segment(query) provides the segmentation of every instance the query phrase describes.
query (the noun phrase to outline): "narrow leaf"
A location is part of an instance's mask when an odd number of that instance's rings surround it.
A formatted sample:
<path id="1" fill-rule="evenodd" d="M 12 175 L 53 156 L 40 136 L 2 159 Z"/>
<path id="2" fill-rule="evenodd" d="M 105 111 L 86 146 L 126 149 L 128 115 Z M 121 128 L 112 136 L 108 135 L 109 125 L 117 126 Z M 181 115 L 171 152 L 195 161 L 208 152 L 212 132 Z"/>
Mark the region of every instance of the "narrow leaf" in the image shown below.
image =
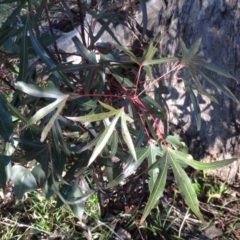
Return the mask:
<path id="1" fill-rule="evenodd" d="M 4 98 L 2 94 L 0 94 L 0 129 L 0 135 L 5 141 L 9 141 L 10 136 L 12 135 L 13 131 L 12 117 L 7 107 L 6 106 L 6 102 L 7 102 Z"/>
<path id="2" fill-rule="evenodd" d="M 127 54 L 133 62 L 139 65 L 140 66 L 141 64 L 138 59 L 131 51 L 126 48 L 126 47 L 115 44 L 113 44 L 115 47 L 121 50 Z"/>
<path id="3" fill-rule="evenodd" d="M 124 112 L 121 117 L 121 129 L 123 138 L 127 145 L 129 150 L 133 157 L 136 162 L 137 160 L 137 158 L 135 148 L 133 143 L 132 138 L 128 130 L 128 128 L 126 122 L 128 120 L 126 120 L 124 115 L 126 114 Z"/>
<path id="4" fill-rule="evenodd" d="M 64 94 L 57 89 L 52 82 L 48 82 L 48 86 L 46 87 L 37 87 L 39 86 L 32 84 L 28 84 L 20 81 L 15 83 L 15 87 L 19 90 L 29 95 L 41 98 L 57 98 L 66 96 L 66 94 Z"/>
<path id="5" fill-rule="evenodd" d="M 22 81 L 26 81 L 26 75 L 28 64 L 28 33 L 27 35 L 28 26 L 26 23 L 23 28 L 21 39 L 20 56 L 20 62 L 19 71 L 18 80 Z"/>
<path id="6" fill-rule="evenodd" d="M 119 110 L 118 113 L 114 118 L 111 123 L 105 130 L 101 136 L 98 143 L 97 144 L 89 160 L 88 166 L 91 165 L 91 164 L 101 152 L 102 151 L 104 147 L 107 143 L 111 135 L 114 130 L 116 124 L 118 120 L 121 115 L 123 110 Z"/>
<path id="7" fill-rule="evenodd" d="M 11 104 L 7 102 L 7 104 L 6 102 L 7 107 L 12 114 L 14 116 L 21 120 L 22 122 L 28 124 L 26 123 L 30 120 L 24 116 L 19 112 L 17 108 L 16 108 Z M 31 129 L 36 131 L 39 132 L 41 131 L 41 128 L 36 125 L 31 125 L 30 127 Z"/>
<path id="8" fill-rule="evenodd" d="M 206 74 L 205 74 L 201 72 L 202 76 L 208 81 L 215 86 L 225 94 L 233 100 L 238 103 L 239 102 L 238 100 L 229 89 L 230 88 L 228 88 L 223 84 L 217 80 L 215 78 L 214 80 Z"/>
<path id="9" fill-rule="evenodd" d="M 197 125 L 197 130 L 198 132 L 201 128 L 201 112 L 198 100 L 194 93 L 190 84 L 187 83 L 185 84 L 186 90 L 189 94 L 192 101 L 193 105 L 194 114 L 196 119 Z"/>
<path id="10" fill-rule="evenodd" d="M 141 65 L 145 66 L 152 65 L 161 64 L 169 62 L 179 61 L 179 58 L 175 57 L 165 57 L 167 58 L 154 59 L 150 59 L 146 61 Z"/>
<path id="11" fill-rule="evenodd" d="M 174 175 L 178 185 L 180 191 L 186 203 L 194 213 L 200 220 L 204 222 L 204 219 L 199 209 L 199 204 L 196 193 L 192 184 L 189 178 L 186 173 L 181 167 L 178 162 L 175 158 L 170 151 L 169 158 L 169 162 L 172 167 Z"/>
<path id="12" fill-rule="evenodd" d="M 194 169 L 206 171 L 209 170 L 220 168 L 232 163 L 238 159 L 234 158 L 232 159 L 218 160 L 213 162 L 205 163 L 198 161 L 192 159 L 189 154 L 183 153 L 178 151 L 174 151 L 175 158 L 178 159 L 179 162 L 183 164 L 185 164 L 194 168 Z"/>
<path id="13" fill-rule="evenodd" d="M 164 188 L 166 184 L 166 181 L 168 169 L 169 164 L 168 163 L 166 156 L 165 155 L 158 161 L 160 161 L 159 168 L 159 173 L 157 178 L 153 187 L 153 189 L 150 195 L 141 218 L 140 223 L 142 223 L 146 218 L 149 214 L 153 208 L 155 208 L 163 192 Z"/>
<path id="14" fill-rule="evenodd" d="M 225 76 L 225 77 L 235 79 L 228 71 L 218 66 L 213 63 L 210 63 L 205 61 L 201 59 L 198 60 L 194 62 L 196 63 L 196 64 L 209 70 L 215 72 L 220 75 Z"/>

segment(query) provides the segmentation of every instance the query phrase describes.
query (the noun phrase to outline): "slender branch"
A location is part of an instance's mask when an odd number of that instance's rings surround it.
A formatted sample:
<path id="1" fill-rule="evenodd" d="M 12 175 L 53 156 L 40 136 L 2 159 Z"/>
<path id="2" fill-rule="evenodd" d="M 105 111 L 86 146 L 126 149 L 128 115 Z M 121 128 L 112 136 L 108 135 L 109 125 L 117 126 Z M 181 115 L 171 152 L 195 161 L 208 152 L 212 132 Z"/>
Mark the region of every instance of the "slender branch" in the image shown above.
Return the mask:
<path id="1" fill-rule="evenodd" d="M 180 70 L 178 69 L 182 68 L 182 66 L 178 64 L 178 65 L 173 68 L 169 71 L 164 74 L 158 78 L 156 79 L 152 82 L 151 83 L 150 85 L 152 85 L 156 82 L 161 80 L 162 79 L 167 75 L 172 72 L 176 70 Z M 146 89 L 142 90 L 138 95 L 138 97 L 143 94 L 146 90 Z"/>

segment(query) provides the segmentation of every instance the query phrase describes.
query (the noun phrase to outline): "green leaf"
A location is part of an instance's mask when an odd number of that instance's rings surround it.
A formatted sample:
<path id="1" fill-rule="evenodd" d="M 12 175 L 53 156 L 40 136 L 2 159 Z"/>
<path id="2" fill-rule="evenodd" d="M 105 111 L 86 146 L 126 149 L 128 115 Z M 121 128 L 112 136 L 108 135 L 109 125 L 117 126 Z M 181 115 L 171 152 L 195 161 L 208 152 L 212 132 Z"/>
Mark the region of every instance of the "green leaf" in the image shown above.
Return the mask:
<path id="1" fill-rule="evenodd" d="M 188 152 L 188 149 L 185 143 L 180 141 L 179 136 L 177 135 L 174 136 L 170 135 L 168 136 L 167 136 L 166 140 L 170 145 L 171 143 L 173 150 L 174 148 L 185 152 Z"/>
<path id="2" fill-rule="evenodd" d="M 197 130 L 198 132 L 201 128 L 201 112 L 198 100 L 194 93 L 192 88 L 191 85 L 186 82 L 185 81 L 185 86 L 186 90 L 189 94 L 193 104 L 194 114 L 196 118 L 197 126 Z"/>
<path id="3" fill-rule="evenodd" d="M 65 140 L 64 139 L 62 130 L 60 125 L 58 121 L 55 121 L 54 126 L 53 128 L 56 133 L 58 142 L 62 149 L 62 150 L 66 155 L 68 157 L 70 156 L 70 152 L 67 144 Z"/>
<path id="4" fill-rule="evenodd" d="M 131 51 L 126 48 L 126 47 L 115 44 L 112 45 L 126 53 L 134 63 L 138 64 L 140 67 L 141 63 L 138 59 Z"/>
<path id="5" fill-rule="evenodd" d="M 188 56 L 189 58 L 193 58 L 197 53 L 201 44 L 202 40 L 201 38 L 198 38 L 196 42 L 193 44 L 189 50 L 189 55 Z"/>
<path id="6" fill-rule="evenodd" d="M 154 59 L 150 59 L 142 64 L 144 66 L 153 65 L 166 63 L 170 62 L 179 61 L 179 58 L 175 57 L 165 57 L 167 58 Z"/>
<path id="7" fill-rule="evenodd" d="M 215 72 L 220 75 L 225 76 L 225 77 L 235 79 L 228 71 L 218 66 L 213 63 L 211 63 L 207 62 L 202 59 L 197 59 L 197 61 L 195 61 L 196 64 L 209 70 Z"/>
<path id="8" fill-rule="evenodd" d="M 12 115 L 16 117 L 24 123 L 26 123 L 26 125 L 29 119 L 24 116 L 19 112 L 17 108 L 16 108 L 11 104 L 7 102 L 7 104 L 6 102 L 7 107 L 12 114 Z M 32 126 L 28 126 L 33 130 L 34 130 L 38 132 L 41 132 L 41 128 L 39 126 L 35 125 L 30 125 Z"/>
<path id="9" fill-rule="evenodd" d="M 148 62 L 148 60 L 151 60 L 155 54 L 157 50 L 157 48 L 153 45 L 153 41 L 147 46 L 147 50 L 146 48 L 143 54 L 142 63 L 141 65 L 146 65 L 143 63 Z"/>
<path id="10" fill-rule="evenodd" d="M 12 27 L 13 28 L 8 28 L 5 32 L 1 33 L 0 38 L 0 46 L 2 46 L 10 37 L 11 39 L 11 37 L 16 30 L 16 29 Z"/>
<path id="11" fill-rule="evenodd" d="M 115 112 L 107 112 L 96 114 L 90 114 L 85 116 L 75 117 L 66 117 L 67 119 L 71 119 L 70 120 L 84 123 L 85 122 L 94 122 L 106 119 L 107 118 L 114 116 L 118 111 L 117 109 Z"/>
<path id="12" fill-rule="evenodd" d="M 77 186 L 75 187 L 72 186 L 72 192 L 71 190 L 68 194 L 68 200 L 79 198 L 83 197 L 82 198 L 83 202 L 77 202 L 79 203 L 70 205 L 70 207 L 76 217 L 81 221 L 83 216 L 85 203 L 87 199 L 87 198 L 84 198 L 85 195 L 83 193 L 80 187 Z M 87 197 L 89 198 L 90 196 Z"/>
<path id="13" fill-rule="evenodd" d="M 159 152 L 159 147 L 154 145 L 155 144 L 150 143 L 149 146 L 149 150 L 147 158 L 148 158 L 148 167 L 151 167 L 157 160 L 158 162 L 157 156 L 161 157 L 162 152 Z M 152 192 L 154 185 L 156 181 L 157 177 L 159 173 L 159 170 L 156 168 L 149 172 L 150 179 L 149 180 L 149 184 L 148 182 L 150 192 Z"/>
<path id="14" fill-rule="evenodd" d="M 9 141 L 10 136 L 12 135 L 13 131 L 12 117 L 9 111 L 6 106 L 6 101 L 3 96 L 4 95 L 0 94 L 0 128 L 0 134 L 2 138 L 6 141 Z"/>
<path id="15" fill-rule="evenodd" d="M 189 72 L 193 80 L 196 84 L 197 88 L 198 91 L 202 91 L 202 86 L 200 81 L 195 70 L 190 68 L 190 67 L 186 69 L 189 71 Z"/>
<path id="16" fill-rule="evenodd" d="M 28 64 L 28 36 L 27 32 L 28 30 L 28 26 L 26 23 L 23 28 L 23 30 L 21 34 L 21 39 L 20 56 L 20 62 L 19 71 L 18 80 L 21 81 L 26 81 L 27 70 Z"/>
<path id="17" fill-rule="evenodd" d="M 107 118 L 111 117 L 115 115 L 120 111 L 118 110 L 117 110 L 110 106 L 99 101 L 102 106 L 107 109 L 111 111 L 97 114 L 89 114 L 85 116 L 75 117 L 65 117 L 73 121 L 83 122 L 81 123 L 88 122 L 94 122 L 106 119 Z"/>
<path id="18" fill-rule="evenodd" d="M 194 168 L 194 169 L 206 171 L 209 170 L 220 168 L 232 163 L 233 162 L 237 160 L 236 158 L 230 159 L 220 160 L 208 163 L 204 163 L 199 161 L 193 160 L 191 155 L 177 151 L 174 151 L 175 158 L 182 164 L 185 164 Z"/>
<path id="19" fill-rule="evenodd" d="M 150 153 L 150 147 L 146 147 L 144 148 L 137 148 L 136 150 L 137 158 L 137 162 L 133 162 L 132 159 L 132 157 L 130 161 L 129 160 L 126 166 L 120 175 L 114 180 L 107 185 L 107 188 L 111 188 L 118 184 L 123 180 L 127 178 L 129 176 L 142 164 L 143 160 L 147 158 Z M 161 157 L 164 154 L 158 151 Z"/>
<path id="20" fill-rule="evenodd" d="M 58 116 L 64 107 L 69 96 L 69 95 L 61 93 L 61 92 L 57 90 L 53 83 L 49 82 L 48 87 L 44 88 L 36 86 L 32 84 L 28 84 L 21 82 L 17 82 L 15 85 L 17 89 L 18 89 L 30 95 L 37 97 L 56 98 L 56 100 L 50 104 L 37 111 L 34 116 L 33 116 L 28 120 L 27 125 L 29 126 L 35 123 L 46 116 L 48 114 L 53 111 L 55 111 L 54 115 L 53 115 L 48 123 L 44 128 L 42 132 L 41 139 L 42 143 L 46 138 L 48 133 L 49 132 Z M 54 110 L 57 109 L 56 111 Z"/>
<path id="21" fill-rule="evenodd" d="M 56 112 L 54 114 L 51 118 L 50 120 L 44 128 L 41 135 L 41 142 L 45 141 L 46 138 L 48 133 L 51 129 L 54 123 L 58 117 L 60 113 L 64 107 L 67 101 L 67 99 L 65 98 L 57 100 L 54 102 L 55 104 L 52 110 L 55 110 L 53 109 L 57 108 Z M 30 120 L 33 120 L 34 116 L 39 117 L 39 115 L 42 115 L 42 117 L 44 113 L 44 109 L 46 110 L 49 105 L 48 106 L 38 111 L 29 121 L 28 124 L 30 124 Z M 41 111 L 42 114 L 39 114 L 40 111 Z"/>
<path id="22" fill-rule="evenodd" d="M 142 101 L 143 102 L 147 104 L 147 106 L 153 107 L 155 110 L 160 111 L 158 112 L 164 114 L 165 119 L 167 118 L 165 114 L 164 106 L 162 106 L 149 96 L 145 95 L 146 96 L 142 95 L 141 94 L 140 98 Z"/>
<path id="23" fill-rule="evenodd" d="M 93 16 L 93 18 L 98 19 L 98 22 L 103 26 L 102 29 L 99 30 L 102 31 L 105 29 L 105 31 L 109 33 L 109 35 L 113 38 L 116 43 L 120 45 L 120 43 L 115 35 L 108 25 L 106 23 L 106 19 L 101 16 L 101 12 L 100 14 L 96 14 L 96 11 L 87 10 L 89 11 L 87 12 Z M 97 40 L 95 35 L 94 40 L 94 41 L 98 41 Z M 98 35 L 97 35 L 98 38 L 100 36 Z"/>
<path id="24" fill-rule="evenodd" d="M 151 193 L 150 194 L 148 201 L 146 205 L 140 221 L 141 224 L 144 221 L 151 211 L 155 207 L 159 200 L 164 190 L 165 184 L 166 186 L 166 181 L 168 169 L 169 166 L 167 156 L 166 158 L 167 150 L 163 157 L 159 160 L 160 163 L 158 167 L 159 167 L 159 172 L 157 178 L 155 182 Z"/>
<path id="25" fill-rule="evenodd" d="M 42 190 L 44 190 L 44 187 L 46 183 L 47 179 L 48 176 L 46 176 L 42 168 L 41 164 L 36 165 L 33 169 L 32 172 L 32 173 Z"/>
<path id="26" fill-rule="evenodd" d="M 135 149 L 132 138 L 130 134 L 128 129 L 127 124 L 126 122 L 130 120 L 129 119 L 129 117 L 124 114 L 126 113 L 123 113 L 121 117 L 121 126 L 122 134 L 123 138 L 127 145 L 129 150 L 133 157 L 136 162 L 137 160 L 137 158 Z M 133 122 L 132 118 L 130 122 Z M 127 116 L 128 118 L 126 118 Z"/>
<path id="27" fill-rule="evenodd" d="M 57 66 L 57 62 L 54 57 L 49 51 L 48 49 L 45 49 L 45 47 L 41 45 L 41 43 L 35 37 L 31 27 L 31 23 L 30 19 L 28 16 L 26 23 L 28 25 L 28 29 L 30 37 L 31 42 L 35 51 L 41 59 L 46 65 L 49 70 L 54 68 Z M 62 81 L 68 86 L 72 89 L 74 88 L 65 75 L 60 71 L 61 72 L 54 72 L 54 76 L 55 75 L 57 79 Z M 33 26 L 35 24 L 33 23 L 32 23 Z"/>
<path id="28" fill-rule="evenodd" d="M 180 43 L 182 50 L 183 55 L 182 60 L 183 61 L 181 61 L 183 65 L 187 66 L 191 65 L 192 62 L 195 56 L 199 49 L 201 42 L 202 39 L 200 38 L 190 47 L 192 48 L 188 49 L 187 48 L 185 44 L 182 39 L 180 39 Z"/>
<path id="29" fill-rule="evenodd" d="M 110 28 L 109 27 L 110 23 L 111 25 L 112 19 L 111 17 L 105 21 L 102 21 L 102 27 L 100 28 L 95 36 L 93 36 L 93 43 L 95 44 L 107 29 L 112 32 L 110 33 L 113 35 L 114 35 Z M 116 39 L 115 40 L 116 42 Z"/>
<path id="30" fill-rule="evenodd" d="M 64 94 L 57 89 L 52 82 L 49 81 L 47 87 L 38 87 L 37 85 L 24 83 L 25 82 L 16 82 L 15 85 L 16 88 L 21 91 L 24 92 L 29 95 L 41 98 L 53 98 L 57 99 L 66 96 L 66 94 Z"/>
<path id="31" fill-rule="evenodd" d="M 142 33 L 142 37 L 144 40 L 144 35 L 146 34 L 147 28 L 148 19 L 147 10 L 146 2 L 144 0 L 140 0 L 141 7 L 142 13 L 142 19 L 143 17 L 142 22 L 143 22 L 142 24 L 143 28 Z"/>
<path id="32" fill-rule="evenodd" d="M 81 42 L 75 35 L 72 39 L 76 47 L 76 48 L 83 58 L 87 60 L 91 63 L 93 63 L 97 64 L 96 57 L 96 53 L 92 51 L 89 51 Z"/>
<path id="33" fill-rule="evenodd" d="M 107 143 L 111 135 L 114 130 L 116 124 L 118 120 L 122 113 L 123 109 L 122 109 L 118 111 L 118 112 L 114 118 L 111 123 L 105 130 L 101 136 L 89 160 L 88 166 L 91 165 L 91 164 L 101 152 L 102 151 L 104 147 Z"/>
<path id="34" fill-rule="evenodd" d="M 78 71 L 82 69 L 84 70 L 94 68 L 98 65 L 95 63 L 89 63 L 83 64 L 85 63 L 79 64 L 71 64 L 67 63 L 69 64 L 60 64 L 57 66 L 50 69 L 49 69 L 47 73 L 56 72 L 54 71 L 59 71 L 67 73 L 70 73 Z"/>
<path id="35" fill-rule="evenodd" d="M 228 88 L 223 84 L 217 80 L 215 78 L 214 80 L 209 76 L 208 75 L 201 72 L 202 76 L 213 85 L 215 86 L 225 94 L 233 100 L 238 103 L 239 102 L 238 100 L 229 89 L 230 88 Z"/>
<path id="36" fill-rule="evenodd" d="M 27 192 L 35 190 L 37 187 L 37 185 L 36 180 L 31 172 L 26 168 L 20 165 L 14 165 L 12 168 L 12 174 L 11 178 L 14 184 L 14 192 L 17 199 L 22 199 L 23 195 Z"/>
<path id="37" fill-rule="evenodd" d="M 11 160 L 11 156 L 7 156 L 2 154 L 0 156 L 0 188 L 2 188 L 5 192 L 6 183 L 8 178 L 7 177 L 6 168 L 10 162 Z"/>
<path id="38" fill-rule="evenodd" d="M 182 168 L 178 162 L 175 157 L 173 153 L 171 152 L 175 150 L 168 149 L 169 153 L 169 157 L 168 157 L 170 165 L 172 166 L 173 172 L 180 191 L 186 203 L 197 217 L 202 221 L 204 222 L 204 219 L 199 209 L 199 204 L 196 193 L 190 179 L 189 178 L 186 173 Z"/>

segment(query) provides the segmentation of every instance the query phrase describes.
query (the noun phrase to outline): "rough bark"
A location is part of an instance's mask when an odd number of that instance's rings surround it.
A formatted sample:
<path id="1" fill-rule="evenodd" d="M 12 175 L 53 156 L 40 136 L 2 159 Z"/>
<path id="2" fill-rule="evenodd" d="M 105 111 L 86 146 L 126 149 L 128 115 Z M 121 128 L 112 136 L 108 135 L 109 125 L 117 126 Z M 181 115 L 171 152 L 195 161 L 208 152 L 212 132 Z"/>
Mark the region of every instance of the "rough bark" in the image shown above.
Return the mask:
<path id="1" fill-rule="evenodd" d="M 202 39 L 202 44 L 200 50 L 200 54 L 205 60 L 211 61 L 228 70 L 234 76 L 239 80 L 240 72 L 240 60 L 239 56 L 240 36 L 239 30 L 240 24 L 240 2 L 236 0 L 228 0 L 224 1 L 216 0 L 174 0 L 170 1 L 159 1 L 159 13 L 158 17 L 159 21 L 155 23 L 155 33 L 160 32 L 162 37 L 159 46 L 159 56 L 171 56 L 179 54 L 179 39 L 182 38 L 186 45 L 190 47 L 200 36 Z M 178 132 L 187 143 L 194 157 L 207 162 L 234 157 L 239 159 L 232 164 L 219 170 L 208 172 L 232 183 L 237 179 L 239 174 L 240 130 L 240 105 L 235 103 L 226 96 L 203 79 L 201 79 L 203 86 L 218 99 L 219 104 L 212 103 L 205 97 L 199 96 L 200 107 L 202 112 L 202 124 L 201 131 L 197 132 L 196 123 L 193 113 L 191 110 L 191 99 L 185 93 L 183 82 L 174 80 L 174 76 L 170 76 L 166 84 L 171 90 L 170 95 L 166 96 L 170 111 L 169 121 L 173 132 Z M 240 94 L 239 82 L 214 75 L 220 81 L 226 84 L 239 100 Z M 172 66 L 161 66 L 161 73 L 166 72 Z"/>

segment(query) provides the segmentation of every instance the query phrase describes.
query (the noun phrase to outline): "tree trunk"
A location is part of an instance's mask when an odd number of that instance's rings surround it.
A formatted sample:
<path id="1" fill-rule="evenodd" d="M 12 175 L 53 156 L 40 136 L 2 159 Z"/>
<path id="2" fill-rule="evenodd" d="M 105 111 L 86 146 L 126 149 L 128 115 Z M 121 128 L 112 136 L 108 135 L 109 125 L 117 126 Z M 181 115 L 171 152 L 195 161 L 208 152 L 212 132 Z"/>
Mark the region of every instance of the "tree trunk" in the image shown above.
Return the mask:
<path id="1" fill-rule="evenodd" d="M 212 62 L 229 71 L 237 80 L 240 74 L 240 59 L 239 55 L 240 37 L 240 2 L 236 0 L 228 0 L 224 1 L 218 0 L 187 0 L 157 1 L 153 0 L 152 4 L 158 4 L 159 14 L 159 22 L 155 22 L 155 33 L 161 33 L 161 40 L 159 44 L 159 57 L 179 55 L 179 39 L 182 38 L 188 48 L 201 36 L 202 42 L 199 53 L 205 59 Z M 219 104 L 213 103 L 207 98 L 201 95 L 198 95 L 200 106 L 202 113 L 202 126 L 200 131 L 197 131 L 195 118 L 193 114 L 191 100 L 185 93 L 183 81 L 173 80 L 174 76 L 169 76 L 169 80 L 164 83 L 170 88 L 170 95 L 165 96 L 170 110 L 169 118 L 170 128 L 173 133 L 179 133 L 182 138 L 188 145 L 195 159 L 200 159 L 205 162 L 209 162 L 229 158 L 239 158 L 234 163 L 223 168 L 208 173 L 216 175 L 232 184 L 239 177 L 240 126 L 240 105 L 235 103 L 213 86 L 209 84 L 203 79 L 200 80 L 202 84 L 219 102 Z M 240 100 L 240 90 L 238 81 L 224 78 L 214 74 L 213 76 L 226 85 L 234 94 Z M 167 72 L 172 66 L 161 65 L 160 70 L 161 74 Z"/>

